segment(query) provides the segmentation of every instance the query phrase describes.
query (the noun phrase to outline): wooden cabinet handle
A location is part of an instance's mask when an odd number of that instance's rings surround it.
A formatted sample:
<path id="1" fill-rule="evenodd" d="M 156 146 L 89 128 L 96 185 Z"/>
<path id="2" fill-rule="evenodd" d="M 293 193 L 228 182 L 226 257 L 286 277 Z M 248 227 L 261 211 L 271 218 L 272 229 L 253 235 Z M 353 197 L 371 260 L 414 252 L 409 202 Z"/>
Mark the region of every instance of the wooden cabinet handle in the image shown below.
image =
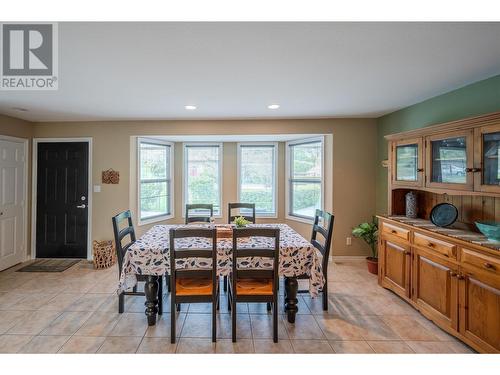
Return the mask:
<path id="1" fill-rule="evenodd" d="M 435 244 L 430 242 L 427 244 L 427 246 L 432 248 L 435 247 Z"/>
<path id="2" fill-rule="evenodd" d="M 457 276 L 457 273 L 452 271 L 450 271 L 450 276 L 453 277 Z"/>
<path id="3" fill-rule="evenodd" d="M 410 255 L 412 253 L 409 251 L 404 251 L 405 256 L 406 255 Z"/>
<path id="4" fill-rule="evenodd" d="M 395 230 L 391 230 L 392 235 L 393 234 L 397 234 L 397 231 Z"/>
<path id="5" fill-rule="evenodd" d="M 487 269 L 495 269 L 494 265 L 493 265 L 490 263 L 487 262 L 483 264 L 483 267 Z"/>
<path id="6" fill-rule="evenodd" d="M 417 172 L 422 172 L 425 170 L 423 168 L 419 168 L 418 167 Z"/>
<path id="7" fill-rule="evenodd" d="M 459 275 L 458 273 L 457 278 L 458 280 L 462 280 L 466 278 L 462 275 L 460 273 Z"/>

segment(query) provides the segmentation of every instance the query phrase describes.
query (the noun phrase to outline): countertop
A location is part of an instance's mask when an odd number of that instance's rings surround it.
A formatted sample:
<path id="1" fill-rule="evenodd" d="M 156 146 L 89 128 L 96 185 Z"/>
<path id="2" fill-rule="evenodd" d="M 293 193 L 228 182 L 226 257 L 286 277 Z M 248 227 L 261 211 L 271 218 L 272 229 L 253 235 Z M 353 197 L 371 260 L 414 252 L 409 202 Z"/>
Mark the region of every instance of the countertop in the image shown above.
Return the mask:
<path id="1" fill-rule="evenodd" d="M 434 225 L 429 220 L 409 218 L 405 216 L 398 216 L 378 215 L 381 217 L 396 221 L 411 226 L 431 231 L 436 233 L 454 238 L 467 242 L 489 248 L 489 249 L 500 250 L 500 242 L 488 240 L 487 237 L 480 233 L 449 227 L 445 228 Z"/>

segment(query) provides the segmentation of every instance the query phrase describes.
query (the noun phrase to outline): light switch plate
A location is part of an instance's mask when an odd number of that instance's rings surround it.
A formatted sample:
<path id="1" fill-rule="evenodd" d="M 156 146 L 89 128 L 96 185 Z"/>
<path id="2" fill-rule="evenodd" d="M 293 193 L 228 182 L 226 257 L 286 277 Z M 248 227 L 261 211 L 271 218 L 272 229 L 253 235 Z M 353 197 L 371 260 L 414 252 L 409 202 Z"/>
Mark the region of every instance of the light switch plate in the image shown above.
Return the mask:
<path id="1" fill-rule="evenodd" d="M 97 193 L 101 192 L 101 185 L 94 185 L 93 190 L 96 194 Z"/>

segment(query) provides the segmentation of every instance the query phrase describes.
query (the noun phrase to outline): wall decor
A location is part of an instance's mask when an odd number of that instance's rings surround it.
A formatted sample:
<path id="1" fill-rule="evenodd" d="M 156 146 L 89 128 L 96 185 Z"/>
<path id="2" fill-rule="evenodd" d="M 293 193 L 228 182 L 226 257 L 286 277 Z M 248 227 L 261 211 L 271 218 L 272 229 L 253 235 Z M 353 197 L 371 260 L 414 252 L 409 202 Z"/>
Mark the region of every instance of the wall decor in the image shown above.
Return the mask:
<path id="1" fill-rule="evenodd" d="M 112 169 L 109 169 L 105 171 L 102 171 L 102 183 L 105 184 L 118 184 L 119 182 L 119 172 Z"/>

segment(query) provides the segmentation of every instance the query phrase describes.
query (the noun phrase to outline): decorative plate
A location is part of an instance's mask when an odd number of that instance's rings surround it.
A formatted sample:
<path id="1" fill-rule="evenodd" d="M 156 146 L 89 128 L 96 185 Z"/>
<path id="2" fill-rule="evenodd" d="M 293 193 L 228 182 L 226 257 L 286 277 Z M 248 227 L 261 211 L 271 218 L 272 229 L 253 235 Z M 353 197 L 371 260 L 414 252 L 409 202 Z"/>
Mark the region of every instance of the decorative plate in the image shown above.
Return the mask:
<path id="1" fill-rule="evenodd" d="M 455 222 L 458 216 L 458 211 L 456 207 L 452 204 L 448 203 L 440 203 L 433 207 L 430 214 L 430 219 L 433 224 L 440 227 L 445 227 L 450 225 Z"/>

